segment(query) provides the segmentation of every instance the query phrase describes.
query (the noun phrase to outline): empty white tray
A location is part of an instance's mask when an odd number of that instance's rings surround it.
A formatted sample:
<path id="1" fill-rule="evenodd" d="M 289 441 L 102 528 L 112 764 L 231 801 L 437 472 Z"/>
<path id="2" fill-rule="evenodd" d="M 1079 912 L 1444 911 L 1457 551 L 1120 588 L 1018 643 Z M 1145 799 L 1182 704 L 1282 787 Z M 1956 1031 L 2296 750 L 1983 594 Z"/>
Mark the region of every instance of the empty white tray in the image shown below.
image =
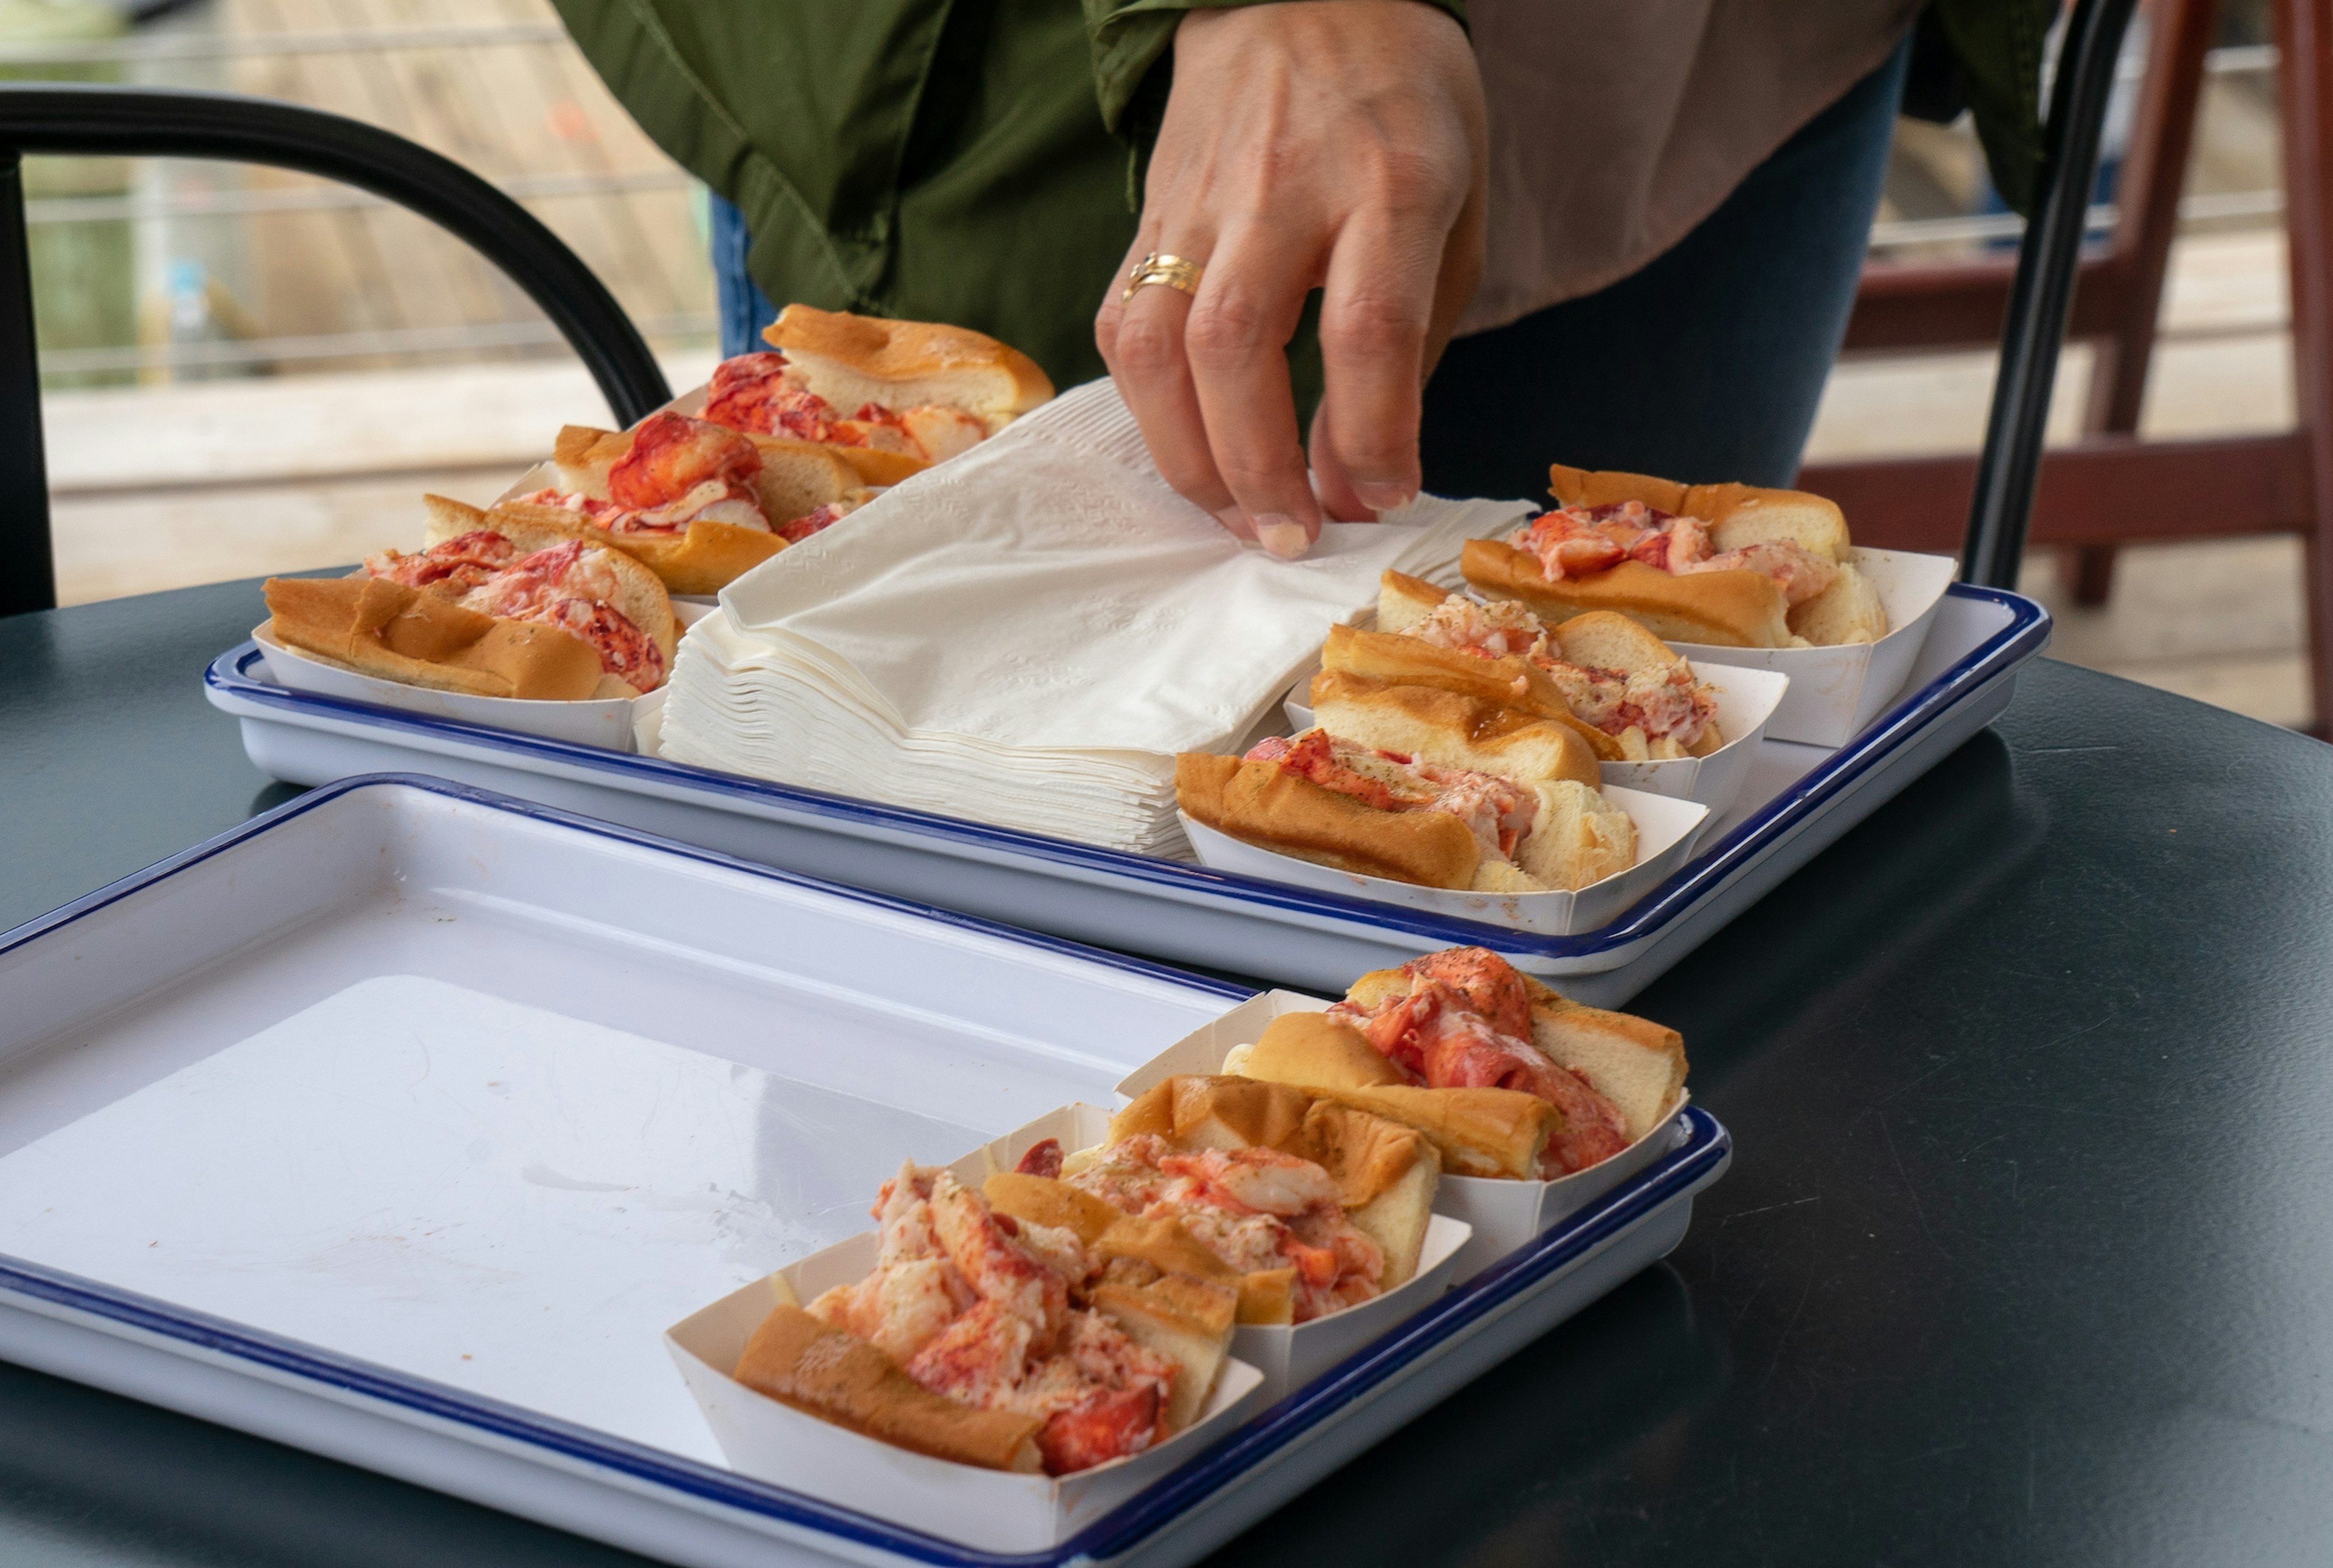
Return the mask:
<path id="1" fill-rule="evenodd" d="M 660 1342 L 667 1325 L 750 1280 L 863 1228 L 874 1190 L 904 1158 L 944 1163 L 1069 1100 L 1103 1098 L 1128 1070 L 1223 1011 L 1238 989 L 863 893 L 835 889 L 435 780 L 334 784 L 0 939 L 0 1357 L 218 1421 L 682 1563 L 995 1562 L 944 1540 L 730 1470 Z M 1676 1153 L 1186 1462 L 1031 1563 L 1077 1559 L 1186 1563 L 1677 1242 L 1695 1191 L 1723 1168 L 1725 1134 L 1704 1116 Z"/>

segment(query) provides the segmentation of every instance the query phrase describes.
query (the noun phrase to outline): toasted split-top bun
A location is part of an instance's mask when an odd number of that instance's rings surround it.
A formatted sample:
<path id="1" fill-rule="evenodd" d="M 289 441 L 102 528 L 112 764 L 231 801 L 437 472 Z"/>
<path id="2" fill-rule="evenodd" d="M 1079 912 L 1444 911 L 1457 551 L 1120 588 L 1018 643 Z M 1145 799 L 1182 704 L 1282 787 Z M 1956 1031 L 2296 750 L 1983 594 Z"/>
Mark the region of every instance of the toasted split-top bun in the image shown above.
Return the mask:
<path id="1" fill-rule="evenodd" d="M 1320 651 L 1324 673 L 1340 673 L 1393 685 L 1430 688 L 1481 700 L 1535 718 L 1552 720 L 1574 731 L 1596 760 L 1619 760 L 1623 755 L 1618 742 L 1575 715 L 1560 688 L 1545 672 L 1519 656 L 1488 659 L 1387 631 L 1369 631 L 1341 625 L 1331 628 Z"/>
<path id="2" fill-rule="evenodd" d="M 1395 1290 L 1415 1275 L 1422 1253 L 1443 1163 L 1432 1140 L 1405 1124 L 1349 1104 L 1323 1099 L 1313 1102 L 1298 1138 L 1286 1150 L 1315 1161 L 1337 1178 L 1348 1218 L 1379 1246 L 1385 1261 L 1379 1289 Z"/>
<path id="3" fill-rule="evenodd" d="M 1295 1086 L 1318 1092 L 1405 1084 L 1409 1081 L 1401 1070 L 1371 1045 L 1358 1027 L 1325 1013 L 1306 1011 L 1284 1014 L 1272 1020 L 1254 1043 L 1235 1047 L 1224 1062 L 1224 1072 Z"/>
<path id="4" fill-rule="evenodd" d="M 1178 807 L 1191 818 L 1228 835 L 1288 855 L 1351 872 L 1455 890 L 1472 888 L 1483 852 L 1473 832 L 1455 816 L 1434 811 L 1387 812 L 1283 771 L 1276 763 L 1187 752 L 1177 756 L 1176 780 Z"/>
<path id="5" fill-rule="evenodd" d="M 1518 878 L 1495 858 L 1479 861 L 1469 888 L 1481 891 L 1521 893 L 1551 889 L 1574 890 L 1633 866 L 1637 853 L 1636 826 L 1625 812 L 1600 794 L 1595 755 L 1570 726 L 1532 717 L 1481 699 L 1425 688 L 1387 685 L 1326 669 L 1313 681 L 1310 693 L 1317 722 L 1332 736 L 1371 748 L 1409 755 L 1433 766 L 1485 773 L 1522 785 L 1538 795 L 1538 815 L 1513 853 Z M 1484 871 L 1505 875 L 1486 881 Z"/>
<path id="6" fill-rule="evenodd" d="M 1240 1324 L 1282 1325 L 1292 1322 L 1295 1271 L 1292 1266 L 1243 1274 L 1226 1265 L 1170 1215 L 1124 1217 L 1089 1247 L 1092 1256 L 1108 1265 L 1128 1258 L 1166 1275 L 1183 1275 L 1228 1287 L 1236 1295 L 1235 1320 Z"/>
<path id="7" fill-rule="evenodd" d="M 1063 1180 L 1014 1172 L 991 1174 L 984 1185 L 984 1195 L 994 1209 L 1019 1221 L 1071 1230 L 1099 1263 L 1129 1258 L 1164 1275 L 1184 1274 L 1223 1287 L 1231 1293 L 1238 1323 L 1286 1323 L 1292 1309 L 1292 1269 L 1241 1274 L 1224 1264 L 1169 1217 L 1134 1217 Z"/>
<path id="8" fill-rule="evenodd" d="M 993 1469 L 1033 1473 L 1043 1468 L 1035 1437 L 1043 1425 L 1042 1419 L 1009 1410 L 979 1409 L 928 1390 L 910 1378 L 893 1358 L 874 1344 L 826 1324 L 799 1307 L 781 1305 L 755 1330 L 733 1372 L 735 1381 L 795 1409 L 874 1438 L 932 1457 Z"/>
<path id="9" fill-rule="evenodd" d="M 1124 1217 L 1123 1212 L 1102 1198 L 1060 1179 L 1017 1172 L 996 1172 L 986 1178 L 982 1193 L 991 1207 L 1019 1221 L 1068 1230 L 1077 1235 L 1082 1245 L 1090 1246 Z"/>
<path id="10" fill-rule="evenodd" d="M 1556 1063 L 1578 1073 L 1622 1111 L 1632 1142 L 1656 1126 L 1684 1084 L 1688 1065 L 1679 1032 L 1639 1016 L 1589 1006 L 1572 1001 L 1528 975 L 1520 976 L 1530 996 L 1533 1044 Z M 1363 974 L 1347 991 L 1348 1001 L 1370 1013 L 1408 993 L 1410 978 L 1397 967 Z"/>
<path id="11" fill-rule="evenodd" d="M 1443 589 L 1420 578 L 1388 569 L 1381 573 L 1376 630 L 1387 633 L 1406 634 L 1427 620 L 1449 596 Z"/>
<path id="12" fill-rule="evenodd" d="M 524 554 L 574 539 L 608 551 L 607 567 L 618 585 L 612 606 L 639 628 L 656 645 L 669 670 L 680 632 L 671 604 L 670 592 L 652 567 L 617 547 L 613 538 L 601 530 L 576 528 L 573 515 L 561 508 L 500 508 L 488 512 L 446 497 L 425 495 L 424 549 L 482 530 L 499 533 Z"/>
<path id="13" fill-rule="evenodd" d="M 1624 674 L 1668 669 L 1686 661 L 1640 623 L 1615 611 L 1590 611 L 1560 621 L 1548 630 L 1560 658 L 1577 666 L 1618 670 Z"/>
<path id="14" fill-rule="evenodd" d="M 486 525 L 504 532 L 511 523 L 542 530 L 562 529 L 566 535 L 620 552 L 654 573 L 670 594 L 707 595 L 716 593 L 742 573 L 787 548 L 786 541 L 771 533 L 715 520 L 695 520 L 677 534 L 618 533 L 594 526 L 581 515 L 561 507 L 504 504 L 490 510 Z"/>
<path id="15" fill-rule="evenodd" d="M 853 449 L 791 438 L 746 432 L 762 461 L 753 483 L 763 513 L 774 529 L 830 505 L 846 500 L 863 501 L 870 486 L 897 484 L 898 478 L 868 478 L 848 456 Z"/>
<path id="16" fill-rule="evenodd" d="M 1565 778 L 1534 784 L 1539 807 L 1531 831 L 1518 843 L 1514 859 L 1520 870 L 1547 889 L 1575 890 L 1631 868 L 1637 859 L 1637 839 L 1634 822 L 1624 810 L 1593 787 Z"/>
<path id="17" fill-rule="evenodd" d="M 1667 513 L 1695 517 L 1709 526 L 1713 551 L 1722 553 L 1757 543 L 1784 540 L 1797 543 L 1833 563 L 1845 563 L 1851 544 L 1841 510 L 1829 499 L 1808 493 L 1732 483 L 1695 486 L 1622 471 L 1589 471 L 1555 464 L 1551 467 L 1551 494 L 1560 505 L 1590 508 L 1635 501 Z"/>
<path id="18" fill-rule="evenodd" d="M 1653 1130 L 1670 1110 L 1685 1080 L 1688 1064 L 1679 1032 L 1639 1016 L 1586 1006 L 1525 976 L 1524 982 L 1531 996 L 1532 1043 L 1556 1063 L 1578 1072 L 1623 1113 L 1631 1142 Z"/>
<path id="19" fill-rule="evenodd" d="M 610 468 L 629 452 L 633 433 L 609 431 L 592 427 L 562 426 L 554 438 L 552 463 L 560 490 L 603 502 L 610 499 L 608 483 Z"/>
<path id="20" fill-rule="evenodd" d="M 1591 611 L 1564 620 L 1550 629 L 1550 637 L 1560 659 L 1582 668 L 1617 670 L 1627 676 L 1645 671 L 1665 671 L 1688 662 L 1640 623 L 1615 611 Z M 1714 719 L 1706 723 L 1685 755 L 1697 757 L 1709 755 L 1725 744 L 1720 727 Z"/>
<path id="21" fill-rule="evenodd" d="M 1187 1429 L 1201 1413 L 1227 1352 L 1237 1317 L 1238 1291 L 1185 1274 L 1168 1274 L 1141 1285 L 1105 1281 L 1095 1285 L 1088 1294 L 1091 1306 L 1137 1342 L 1175 1362 L 1177 1371 L 1166 1411 L 1166 1425 L 1169 1434 Z"/>
<path id="22" fill-rule="evenodd" d="M 1627 614 L 1666 640 L 1743 647 L 1790 647 L 1798 640 L 1819 645 L 1877 640 L 1887 628 L 1877 592 L 1851 564 L 1851 545 L 1845 519 L 1834 502 L 1807 493 L 1731 484 L 1688 486 L 1639 474 L 1583 471 L 1559 465 L 1551 467 L 1551 493 L 1560 505 L 1590 507 L 1636 501 L 1661 510 L 1697 517 L 1709 525 L 1711 550 L 1718 554 L 1762 543 L 1790 541 L 1842 569 L 1827 591 L 1791 609 L 1772 580 L 1748 569 L 1672 574 L 1626 559 L 1605 571 L 1551 582 L 1533 556 L 1499 541 L 1468 541 L 1462 552 L 1462 569 L 1469 582 L 1486 594 L 1520 601 L 1551 617 L 1602 610 Z"/>
<path id="23" fill-rule="evenodd" d="M 1593 505 L 1634 499 L 1701 518 L 1710 525 L 1711 550 L 1720 553 L 1769 542 L 1792 542 L 1840 568 L 1839 575 L 1822 592 L 1786 611 L 1790 632 L 1818 647 L 1876 641 L 1890 629 L 1877 587 L 1852 564 L 1851 543 L 1846 520 L 1835 502 L 1809 493 L 1731 484 L 1683 487 L 1643 476 L 1585 472 L 1558 466 L 1551 469 L 1551 493 L 1563 503 Z M 1680 505 L 1653 499 L 1675 492 Z"/>
<path id="24" fill-rule="evenodd" d="M 575 534 L 624 551 L 656 572 L 672 593 L 715 594 L 735 577 L 788 547 L 774 532 L 716 519 L 695 519 L 677 534 L 619 533 L 596 526 L 586 515 L 555 507 L 504 505 L 495 507 L 497 514 L 520 514 L 547 524 L 556 513 Z M 763 515 L 778 527 L 835 502 L 863 498 L 869 486 L 893 484 L 921 465 L 909 458 L 907 471 L 868 477 L 847 454 L 855 449 L 750 434 L 762 463 L 752 483 Z M 632 434 L 569 425 L 555 440 L 552 463 L 562 491 L 608 500 L 607 470 L 630 449 Z"/>
<path id="25" fill-rule="evenodd" d="M 1548 627 L 1551 653 L 1562 661 L 1586 669 L 1615 669 L 1629 675 L 1647 669 L 1666 669 L 1685 660 L 1638 621 L 1613 611 L 1589 611 Z M 1512 690 L 1527 661 L 1513 655 L 1494 661 L 1437 648 L 1426 655 L 1371 648 L 1348 639 L 1340 654 L 1340 665 L 1363 664 L 1389 672 L 1379 678 L 1415 678 L 1431 669 L 1430 684 L 1463 683 L 1487 697 L 1496 685 Z M 1378 616 L 1379 634 L 1397 634 L 1406 642 L 1447 598 L 1443 590 L 1426 581 L 1388 570 L 1381 575 Z M 1628 755 L 1623 742 L 1567 712 L 1566 716 L 1602 761 L 1621 760 Z M 1527 681 L 1524 705 L 1510 697 L 1493 697 L 1511 707 L 1527 706 L 1533 710 L 1545 706 L 1553 683 Z M 1716 725 L 1705 725 L 1687 755 L 1706 755 L 1724 743 Z M 1492 667 L 1487 678 L 1479 668 L 1471 671 L 1458 659 Z M 1407 666 L 1407 675 L 1391 674 Z"/>
<path id="26" fill-rule="evenodd" d="M 1279 1147 L 1297 1134 L 1312 1103 L 1311 1096 L 1291 1087 L 1227 1075 L 1179 1075 L 1162 1081 L 1118 1111 L 1109 1123 L 1108 1142 L 1114 1144 L 1136 1136 L 1157 1135 L 1183 1149 L 1233 1150 L 1254 1146 Z"/>
<path id="27" fill-rule="evenodd" d="M 1842 563 L 1835 579 L 1821 592 L 1791 608 L 1787 618 L 1793 632 L 1819 647 L 1877 641 L 1890 630 L 1889 618 L 1876 584 L 1854 565 Z"/>
<path id="28" fill-rule="evenodd" d="M 862 495 L 867 486 L 892 484 L 925 465 L 889 452 L 876 455 L 907 462 L 906 471 L 885 466 L 881 478 L 865 477 L 850 457 L 859 449 L 750 432 L 739 432 L 754 446 L 761 466 L 751 483 L 764 516 L 777 527 L 831 504 Z M 613 466 L 629 453 L 635 438 L 634 431 L 615 432 L 583 426 L 565 426 L 555 438 L 552 462 L 560 490 L 602 501 L 610 499 L 609 475 Z M 759 533 L 746 525 L 730 524 L 722 526 Z"/>
<path id="29" fill-rule="evenodd" d="M 1042 369 L 1028 356 L 984 334 L 952 325 L 899 321 L 830 312 L 794 303 L 787 306 L 762 336 L 782 353 L 811 390 L 846 413 L 871 400 L 898 411 L 927 404 L 957 409 L 981 418 L 992 434 L 1053 396 L 1054 388 Z"/>
<path id="30" fill-rule="evenodd" d="M 1568 778 L 1593 786 L 1599 775 L 1595 751 L 1571 726 L 1535 717 L 1483 698 L 1426 687 L 1384 683 L 1338 670 L 1323 670 L 1308 690 L 1317 724 L 1333 736 L 1370 748 L 1410 755 L 1434 767 L 1486 773 L 1524 785 Z"/>
<path id="31" fill-rule="evenodd" d="M 383 579 L 355 576 L 332 579 L 268 579 L 263 588 L 270 611 L 269 634 L 275 641 L 354 671 L 422 688 L 475 696 L 539 700 L 579 700 L 607 695 L 600 655 L 588 641 L 562 627 L 497 617 L 461 607 L 446 598 Z M 615 695 L 631 695 L 631 688 L 611 680 Z"/>
<path id="32" fill-rule="evenodd" d="M 1284 1014 L 1272 1022 L 1254 1044 L 1234 1048 L 1224 1063 L 1224 1071 L 1299 1087 L 1415 1129 L 1435 1144 L 1443 1171 L 1455 1175 L 1518 1178 L 1535 1178 L 1543 1147 L 1558 1121 L 1549 1103 L 1523 1092 L 1493 1088 L 1431 1089 L 1415 1086 L 1350 1024 L 1319 1012 Z"/>
<path id="33" fill-rule="evenodd" d="M 1432 1140 L 1404 1122 L 1348 1103 L 1325 1101 L 1296 1087 L 1245 1075 L 1177 1075 L 1155 1085 L 1120 1111 L 1110 1125 L 1109 1142 L 1142 1134 L 1161 1136 L 1180 1148 L 1232 1150 L 1253 1147 L 1271 1148 L 1318 1163 L 1338 1182 L 1340 1204 L 1355 1225 L 1376 1240 L 1387 1257 L 1380 1288 L 1390 1290 L 1415 1275 L 1443 1161 Z"/>
<path id="34" fill-rule="evenodd" d="M 1467 540 L 1461 550 L 1461 570 L 1470 584 L 1489 597 L 1519 601 L 1551 620 L 1597 610 L 1615 611 L 1635 619 L 1664 640 L 1733 647 L 1784 647 L 1792 645 L 1781 589 L 1764 573 L 1745 568 L 1673 574 L 1626 558 L 1601 572 L 1550 582 L 1535 557 L 1500 540 Z"/>

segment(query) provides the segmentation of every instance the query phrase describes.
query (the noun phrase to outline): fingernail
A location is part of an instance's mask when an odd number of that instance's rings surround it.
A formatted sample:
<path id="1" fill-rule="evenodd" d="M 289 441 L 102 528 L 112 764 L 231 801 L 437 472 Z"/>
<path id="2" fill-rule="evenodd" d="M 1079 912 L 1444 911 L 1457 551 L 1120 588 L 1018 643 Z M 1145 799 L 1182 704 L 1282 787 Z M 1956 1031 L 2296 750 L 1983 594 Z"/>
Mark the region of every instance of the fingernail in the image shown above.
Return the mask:
<path id="1" fill-rule="evenodd" d="M 1397 509 L 1407 505 L 1416 498 L 1416 491 L 1400 484 L 1389 482 L 1355 481 L 1353 487 L 1355 496 L 1373 511 L 1380 513 Z"/>
<path id="2" fill-rule="evenodd" d="M 1310 541 L 1302 525 L 1284 515 L 1259 515 L 1254 521 L 1258 540 L 1270 553 L 1285 560 L 1295 560 L 1304 555 L 1310 547 Z"/>

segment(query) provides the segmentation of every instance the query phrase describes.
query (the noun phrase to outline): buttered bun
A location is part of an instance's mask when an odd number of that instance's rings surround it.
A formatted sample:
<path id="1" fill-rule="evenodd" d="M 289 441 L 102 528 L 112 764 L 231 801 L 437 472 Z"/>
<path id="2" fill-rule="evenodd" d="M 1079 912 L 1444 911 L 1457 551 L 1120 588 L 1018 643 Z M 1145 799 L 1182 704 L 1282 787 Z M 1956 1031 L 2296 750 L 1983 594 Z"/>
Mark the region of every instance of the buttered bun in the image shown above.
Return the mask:
<path id="1" fill-rule="evenodd" d="M 1517 655 L 1490 659 L 1391 631 L 1372 631 L 1339 625 L 1331 628 L 1320 651 L 1324 675 L 1346 675 L 1387 685 L 1426 688 L 1491 704 L 1528 717 L 1551 721 L 1573 731 L 1594 760 L 1619 760 L 1623 754 L 1616 739 L 1580 719 L 1547 673 Z"/>
<path id="2" fill-rule="evenodd" d="M 1593 786 L 1599 777 L 1596 754 L 1575 726 L 1525 713 L 1484 698 L 1423 686 L 1400 685 L 1325 669 L 1308 690 L 1316 722 L 1339 738 L 1378 749 L 1412 755 L 1438 767 L 1463 769 L 1522 781 L 1573 780 Z"/>
<path id="3" fill-rule="evenodd" d="M 781 1305 L 754 1331 L 732 1373 L 737 1382 L 790 1407 L 870 1438 L 928 1456 L 992 1469 L 1039 1474 L 1044 1467 L 1036 1438 L 1044 1423 L 1040 1418 L 1008 1410 L 980 1409 L 926 1390 L 881 1348 L 841 1330 L 830 1327 L 798 1306 Z"/>
<path id="4" fill-rule="evenodd" d="M 1042 370 L 1025 355 L 989 336 L 965 328 L 829 312 L 793 303 L 762 334 L 800 374 L 811 390 L 839 409 L 850 409 L 870 401 L 901 411 L 925 405 L 955 409 L 979 418 L 993 433 L 1053 396 L 1053 387 Z"/>
<path id="5" fill-rule="evenodd" d="M 1709 567 L 1666 570 L 1633 557 L 1597 569 L 1551 577 L 1534 554 L 1506 541 L 1469 540 L 1462 551 L 1461 568 L 1468 582 L 1484 594 L 1518 601 L 1553 619 L 1603 610 L 1627 615 L 1666 640 L 1741 647 L 1778 648 L 1877 640 L 1889 627 L 1877 589 L 1854 564 L 1846 520 L 1835 503 L 1808 493 L 1732 484 L 1686 486 L 1645 475 L 1580 470 L 1558 464 L 1551 467 L 1551 494 L 1560 506 L 1591 512 L 1635 504 L 1675 516 L 1698 519 L 1706 529 Z M 1805 598 L 1753 563 L 1771 559 L 1771 546 L 1787 546 L 1820 565 L 1824 585 Z M 1723 559 L 1744 551 L 1753 563 L 1733 565 Z"/>

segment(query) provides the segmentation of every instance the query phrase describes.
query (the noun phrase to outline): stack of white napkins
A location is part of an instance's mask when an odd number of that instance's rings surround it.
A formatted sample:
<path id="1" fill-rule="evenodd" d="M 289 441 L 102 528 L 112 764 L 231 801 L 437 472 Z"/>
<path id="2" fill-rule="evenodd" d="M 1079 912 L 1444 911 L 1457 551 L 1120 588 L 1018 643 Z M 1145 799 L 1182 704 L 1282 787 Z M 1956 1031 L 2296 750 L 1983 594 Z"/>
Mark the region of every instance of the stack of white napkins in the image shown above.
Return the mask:
<path id="1" fill-rule="evenodd" d="M 1499 532 L 1532 510 L 1527 504 L 1420 500 L 1378 524 L 1330 525 L 1310 556 L 1290 563 L 1243 544 L 1163 483 L 1115 386 L 1106 380 L 1074 389 L 981 446 L 888 492 L 840 525 L 791 548 L 734 582 L 681 645 L 663 710 L 659 750 L 680 762 L 1143 853 L 1187 855 L 1174 813 L 1173 756 L 1182 750 L 1229 751 L 1253 730 L 1315 655 L 1329 628 L 1372 608 L 1386 567 L 1452 582 L 1462 540 Z"/>

